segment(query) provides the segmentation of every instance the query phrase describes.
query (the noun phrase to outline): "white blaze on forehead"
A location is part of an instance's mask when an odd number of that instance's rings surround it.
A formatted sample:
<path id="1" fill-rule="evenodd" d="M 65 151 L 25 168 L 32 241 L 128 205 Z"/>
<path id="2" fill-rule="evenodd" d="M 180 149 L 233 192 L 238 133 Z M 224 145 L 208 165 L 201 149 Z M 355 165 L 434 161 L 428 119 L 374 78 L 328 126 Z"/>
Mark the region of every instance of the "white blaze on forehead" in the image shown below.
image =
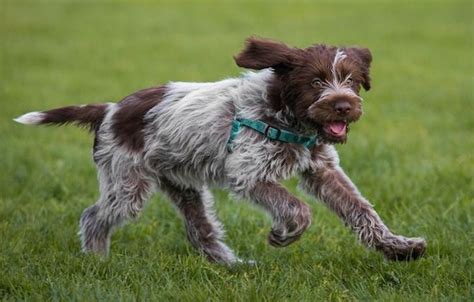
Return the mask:
<path id="1" fill-rule="evenodd" d="M 336 66 L 340 61 L 344 60 L 347 56 L 343 50 L 337 49 L 333 62 L 332 67 L 333 80 L 335 83 L 338 79 L 337 78 Z"/>

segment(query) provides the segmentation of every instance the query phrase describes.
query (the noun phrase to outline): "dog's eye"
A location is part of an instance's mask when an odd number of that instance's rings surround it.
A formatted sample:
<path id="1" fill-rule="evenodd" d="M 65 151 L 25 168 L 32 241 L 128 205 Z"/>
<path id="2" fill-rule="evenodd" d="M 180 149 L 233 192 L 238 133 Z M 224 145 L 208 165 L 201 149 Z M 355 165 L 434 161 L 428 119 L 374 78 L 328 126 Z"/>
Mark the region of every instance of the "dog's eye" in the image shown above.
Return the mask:
<path id="1" fill-rule="evenodd" d="M 311 85 L 315 88 L 319 88 L 323 87 L 323 83 L 321 79 L 319 78 L 314 78 L 311 83 Z"/>
<path id="2" fill-rule="evenodd" d="M 353 80 L 352 77 L 348 77 L 345 82 L 346 82 L 347 85 L 352 85 L 353 84 Z"/>

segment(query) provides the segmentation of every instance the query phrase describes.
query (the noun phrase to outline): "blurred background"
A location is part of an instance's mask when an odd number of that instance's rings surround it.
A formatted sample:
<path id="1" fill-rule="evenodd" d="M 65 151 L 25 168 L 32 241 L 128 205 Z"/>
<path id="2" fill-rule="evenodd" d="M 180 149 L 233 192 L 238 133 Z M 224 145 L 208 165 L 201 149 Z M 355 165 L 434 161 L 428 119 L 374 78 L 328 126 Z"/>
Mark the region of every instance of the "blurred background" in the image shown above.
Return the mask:
<path id="1" fill-rule="evenodd" d="M 473 1 L 391 1 L 387 0 L 333 1 L 87 1 L 62 0 L 46 1 L 0 0 L 0 268 L 0 299 L 110 300 L 122 299 L 201 300 L 348 300 L 371 299 L 403 300 L 407 299 L 468 300 L 473 298 L 472 272 L 473 258 L 473 172 L 474 166 L 473 75 Z M 366 251 L 332 213 L 316 201 L 298 190 L 296 178 L 284 183 L 290 190 L 310 204 L 313 210 L 313 225 L 299 242 L 285 249 L 273 249 L 265 243 L 271 222 L 264 214 L 247 203 L 235 203 L 224 191 L 216 191 L 217 210 L 228 231 L 228 243 L 244 258 L 257 259 L 258 266 L 230 269 L 208 264 L 188 246 L 181 221 L 165 198 L 159 195 L 153 198 L 139 221 L 119 230 L 113 237 L 111 256 L 107 261 L 81 255 L 77 233 L 79 216 L 84 208 L 95 202 L 98 194 L 95 171 L 90 155 L 93 138 L 85 131 L 74 128 L 26 127 L 12 122 L 12 118 L 24 113 L 67 105 L 97 102 L 114 102 L 139 89 L 173 81 L 213 81 L 236 76 L 241 72 L 232 59 L 249 35 L 273 38 L 301 48 L 318 42 L 334 45 L 357 45 L 370 48 L 373 56 L 372 90 L 363 94 L 365 115 L 351 130 L 347 145 L 338 146 L 343 167 L 394 232 L 410 236 L 426 236 L 429 246 L 426 257 L 414 263 L 389 263 L 376 253 Z"/>

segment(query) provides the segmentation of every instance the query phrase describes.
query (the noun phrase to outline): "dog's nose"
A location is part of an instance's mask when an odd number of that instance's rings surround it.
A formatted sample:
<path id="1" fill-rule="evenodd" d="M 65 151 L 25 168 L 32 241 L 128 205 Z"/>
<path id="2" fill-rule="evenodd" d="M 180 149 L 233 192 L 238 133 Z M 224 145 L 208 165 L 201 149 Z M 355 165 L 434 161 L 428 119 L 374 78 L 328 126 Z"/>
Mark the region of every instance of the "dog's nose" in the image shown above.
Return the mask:
<path id="1" fill-rule="evenodd" d="M 347 114 L 350 112 L 351 108 L 351 106 L 349 102 L 345 101 L 338 101 L 334 106 L 334 110 L 339 114 Z"/>

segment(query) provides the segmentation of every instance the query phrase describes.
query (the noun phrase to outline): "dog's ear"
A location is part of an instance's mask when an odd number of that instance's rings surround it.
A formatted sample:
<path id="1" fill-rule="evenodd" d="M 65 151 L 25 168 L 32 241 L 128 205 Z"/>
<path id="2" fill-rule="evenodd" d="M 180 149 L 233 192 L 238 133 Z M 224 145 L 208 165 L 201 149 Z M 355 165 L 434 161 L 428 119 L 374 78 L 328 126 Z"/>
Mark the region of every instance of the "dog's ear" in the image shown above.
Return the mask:
<path id="1" fill-rule="evenodd" d="M 234 57 L 236 64 L 241 67 L 259 70 L 262 69 L 272 67 L 278 72 L 292 69 L 293 66 L 298 57 L 300 49 L 291 48 L 284 44 L 279 42 L 254 37 L 250 37 L 246 41 L 244 49 Z"/>
<path id="2" fill-rule="evenodd" d="M 363 80 L 361 84 L 362 84 L 363 88 L 367 91 L 371 88 L 370 69 L 370 67 L 372 60 L 372 55 L 369 49 L 368 48 L 352 47 L 348 49 L 349 55 L 353 57 L 358 63 L 360 67 L 362 72 L 362 76 Z"/>

